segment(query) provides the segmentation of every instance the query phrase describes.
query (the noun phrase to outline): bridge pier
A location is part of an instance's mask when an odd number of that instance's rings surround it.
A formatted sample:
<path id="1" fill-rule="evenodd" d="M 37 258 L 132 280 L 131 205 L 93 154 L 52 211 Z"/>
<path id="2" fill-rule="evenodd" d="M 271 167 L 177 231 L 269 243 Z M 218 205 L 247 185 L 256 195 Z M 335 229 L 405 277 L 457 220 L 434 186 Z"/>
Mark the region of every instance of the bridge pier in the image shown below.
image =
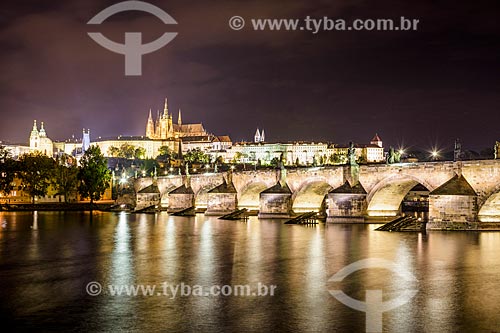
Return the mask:
<path id="1" fill-rule="evenodd" d="M 287 182 L 279 182 L 274 186 L 267 189 L 260 193 L 260 208 L 258 216 L 260 218 L 290 218 L 292 213 L 292 192 L 286 183 Z"/>
<path id="2" fill-rule="evenodd" d="M 237 202 L 237 192 L 232 182 L 227 183 L 224 179 L 222 184 L 209 191 L 208 194 L 207 211 L 206 209 L 205 215 L 214 216 L 221 216 L 232 212 L 236 210 L 238 205 Z"/>
<path id="3" fill-rule="evenodd" d="M 167 211 L 169 213 L 175 213 L 194 206 L 195 204 L 195 195 L 191 187 L 186 185 L 182 185 L 177 188 L 170 192 L 169 191 L 168 197 L 169 203 Z"/>
<path id="4" fill-rule="evenodd" d="M 353 186 L 347 181 L 341 186 L 335 189 L 331 190 L 328 194 L 327 222 L 338 223 L 364 222 L 367 211 L 367 203 L 366 199 L 367 193 L 363 187 L 359 182 Z"/>
<path id="5" fill-rule="evenodd" d="M 478 214 L 477 195 L 472 187 L 462 175 L 455 175 L 454 177 L 430 193 L 429 198 L 429 221 L 427 224 L 427 230 L 475 230 L 479 229 Z"/>

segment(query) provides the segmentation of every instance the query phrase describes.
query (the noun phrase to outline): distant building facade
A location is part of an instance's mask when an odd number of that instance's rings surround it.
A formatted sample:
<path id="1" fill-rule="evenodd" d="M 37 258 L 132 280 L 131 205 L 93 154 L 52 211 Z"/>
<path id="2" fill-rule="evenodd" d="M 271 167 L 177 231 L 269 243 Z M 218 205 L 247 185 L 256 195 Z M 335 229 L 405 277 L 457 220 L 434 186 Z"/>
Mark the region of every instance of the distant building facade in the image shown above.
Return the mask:
<path id="1" fill-rule="evenodd" d="M 37 123 L 35 119 L 34 122 L 33 127 L 31 131 L 29 140 L 30 144 L 30 148 L 32 152 L 39 152 L 49 157 L 53 157 L 54 153 L 54 147 L 53 143 L 51 139 L 47 137 L 47 134 L 45 130 L 43 121 L 41 124 L 40 130 L 38 130 Z"/>
<path id="2" fill-rule="evenodd" d="M 369 144 L 354 144 L 355 151 L 358 161 L 364 163 L 380 163 L 385 161 L 385 156 L 382 139 L 376 134 Z M 335 145 L 333 150 L 333 154 L 340 156 L 347 156 L 349 147 L 349 145 Z"/>
<path id="3" fill-rule="evenodd" d="M 301 142 L 275 143 L 256 142 L 250 143 L 244 142 L 236 143 L 229 149 L 227 149 L 224 159 L 227 163 L 233 162 L 270 164 L 273 159 L 281 159 L 285 165 L 313 165 L 336 164 L 344 164 L 347 160 L 348 150 L 349 146 L 338 145 L 330 143 L 316 142 Z M 378 135 L 376 135 L 369 144 L 355 144 L 355 151 L 359 161 L 366 163 L 379 163 L 385 161 L 385 155 L 382 141 Z M 257 131 L 253 140 L 262 139 L 262 132 Z"/>
<path id="4" fill-rule="evenodd" d="M 224 160 L 229 163 L 233 162 L 269 164 L 274 159 L 282 159 L 285 165 L 293 165 L 297 163 L 304 165 L 318 163 L 322 160 L 328 158 L 328 150 L 329 144 L 325 143 L 303 142 L 279 143 L 249 143 L 243 142 L 234 144 L 227 152 Z"/>

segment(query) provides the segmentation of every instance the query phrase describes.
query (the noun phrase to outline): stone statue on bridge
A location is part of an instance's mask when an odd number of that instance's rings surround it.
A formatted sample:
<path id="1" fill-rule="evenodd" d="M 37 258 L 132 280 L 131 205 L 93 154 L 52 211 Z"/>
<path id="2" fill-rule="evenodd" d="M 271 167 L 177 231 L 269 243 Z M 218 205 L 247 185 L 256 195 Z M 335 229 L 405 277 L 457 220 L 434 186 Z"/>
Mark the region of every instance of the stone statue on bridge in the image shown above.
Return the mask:
<path id="1" fill-rule="evenodd" d="M 348 154 L 348 164 L 351 166 L 358 166 L 358 164 L 356 160 L 356 149 L 353 142 L 351 142 L 349 143 Z"/>
<path id="2" fill-rule="evenodd" d="M 285 167 L 283 162 L 280 162 L 280 176 L 279 178 L 282 185 L 286 184 L 287 172 L 287 171 Z"/>
<path id="3" fill-rule="evenodd" d="M 460 142 L 458 138 L 455 140 L 454 149 L 454 161 L 461 161 L 462 159 L 462 147 Z"/>
<path id="4" fill-rule="evenodd" d="M 357 162 L 356 149 L 353 142 L 350 142 L 349 145 L 347 159 L 348 157 L 348 177 L 349 181 L 352 186 L 356 185 L 359 181 L 359 165 Z"/>
<path id="5" fill-rule="evenodd" d="M 393 147 L 390 147 L 386 162 L 389 164 L 400 163 L 401 157 L 401 156 L 400 152 L 396 152 Z"/>

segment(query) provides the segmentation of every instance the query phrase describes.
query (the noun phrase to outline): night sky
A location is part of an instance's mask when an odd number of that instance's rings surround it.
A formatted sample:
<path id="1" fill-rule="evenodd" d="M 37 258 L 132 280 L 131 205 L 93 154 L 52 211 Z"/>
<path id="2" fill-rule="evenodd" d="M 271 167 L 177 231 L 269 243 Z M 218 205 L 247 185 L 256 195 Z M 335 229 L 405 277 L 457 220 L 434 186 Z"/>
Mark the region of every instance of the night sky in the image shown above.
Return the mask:
<path id="1" fill-rule="evenodd" d="M 90 26 L 85 23 L 103 9 L 119 1 L 82 0 L 72 1 L 7 0 L 0 7 L 0 113 L 0 140 L 22 143 L 27 142 L 33 119 L 45 122 L 48 135 L 55 141 L 81 135 L 81 128 L 91 128 L 91 136 L 144 135 L 148 111 L 162 109 L 165 96 L 176 121 L 178 108 L 182 109 L 184 122 L 202 122 L 211 133 L 231 135 L 233 141 L 252 140 L 256 127 L 265 128 L 268 141 L 317 140 L 344 143 L 352 140 L 361 143 L 367 143 L 377 131 L 387 147 L 404 145 L 420 149 L 440 148 L 449 149 L 458 136 L 465 148 L 478 149 L 492 146 L 500 137 L 500 65 L 500 2 L 496 0 L 453 1 L 425 0 L 401 1 L 369 0 L 331 1 L 238 1 L 174 0 L 149 2 L 162 8 L 177 21 L 179 25 L 165 25 L 152 15 L 140 12 L 123 13 L 112 16 L 99 27 Z M 418 32 L 322 31 L 315 35 L 305 31 L 253 31 L 250 27 L 250 18 L 304 18 L 308 15 L 317 18 L 325 16 L 349 20 L 357 18 L 415 18 L 420 20 Z M 93 31 L 101 32 L 110 39 L 122 43 L 126 32 L 142 32 L 144 41 L 152 41 L 167 31 L 178 32 L 178 36 L 167 46 L 143 57 L 143 75 L 139 77 L 124 77 L 124 56 L 105 50 L 86 35 Z M 227 20 L 237 14 L 248 20 L 242 31 L 230 30 Z"/>

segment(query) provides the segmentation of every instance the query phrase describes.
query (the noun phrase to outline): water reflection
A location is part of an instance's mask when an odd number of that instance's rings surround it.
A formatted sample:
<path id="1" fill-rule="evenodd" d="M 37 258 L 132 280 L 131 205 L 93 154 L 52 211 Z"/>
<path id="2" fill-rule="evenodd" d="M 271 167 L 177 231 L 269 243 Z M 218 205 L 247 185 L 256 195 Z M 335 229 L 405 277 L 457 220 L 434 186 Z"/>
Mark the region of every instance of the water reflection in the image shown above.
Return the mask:
<path id="1" fill-rule="evenodd" d="M 500 233 L 458 233 L 432 232 L 426 235 L 410 233 L 389 233 L 373 231 L 374 226 L 358 225 L 318 225 L 314 227 L 292 226 L 275 221 L 251 219 L 247 222 L 224 221 L 199 215 L 194 218 L 174 217 L 163 214 L 126 214 L 94 213 L 92 222 L 88 213 L 1 213 L 0 233 L 0 308 L 4 321 L 20 329 L 36 328 L 42 330 L 63 329 L 115 331 L 119 330 L 212 331 L 364 331 L 365 315 L 345 306 L 330 296 L 328 279 L 341 268 L 360 259 L 381 258 L 390 260 L 414 274 L 419 281 L 414 285 L 407 283 L 386 270 L 370 269 L 358 271 L 336 286 L 352 297 L 363 300 L 367 289 L 383 289 L 385 300 L 396 297 L 407 288 L 420 290 L 411 302 L 384 314 L 384 330 L 389 331 L 499 331 L 500 283 L 498 279 L 500 268 L 497 251 L 500 246 Z M 91 281 L 117 285 L 179 283 L 204 285 L 277 284 L 276 297 L 178 297 L 174 299 L 163 296 L 112 297 L 108 295 L 90 297 L 85 294 L 85 285 Z"/>

